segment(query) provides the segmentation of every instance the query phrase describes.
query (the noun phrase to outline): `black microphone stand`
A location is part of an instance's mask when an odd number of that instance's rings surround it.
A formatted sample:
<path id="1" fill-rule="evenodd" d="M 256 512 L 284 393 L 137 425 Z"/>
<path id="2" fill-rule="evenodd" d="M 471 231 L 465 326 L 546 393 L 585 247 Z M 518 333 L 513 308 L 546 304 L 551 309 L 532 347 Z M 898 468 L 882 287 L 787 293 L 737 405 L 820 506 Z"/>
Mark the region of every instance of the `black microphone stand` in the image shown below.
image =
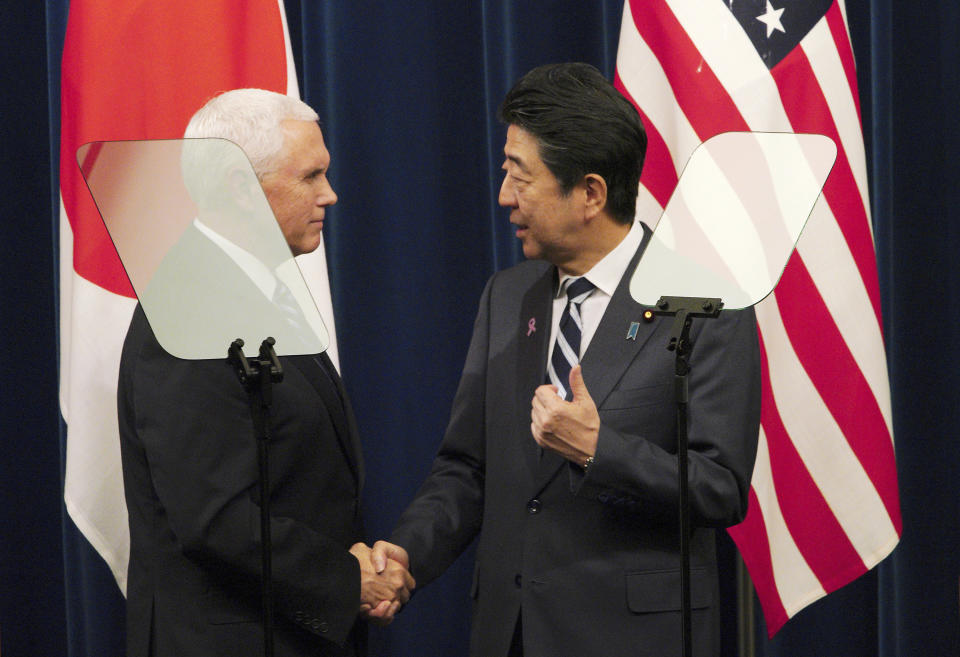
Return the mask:
<path id="1" fill-rule="evenodd" d="M 688 376 L 690 369 L 689 360 L 694 344 L 690 341 L 689 332 L 694 317 L 717 318 L 723 306 L 721 299 L 713 298 L 661 296 L 655 308 L 646 311 L 645 316 L 652 320 L 653 315 L 675 316 L 667 349 L 675 352 L 675 391 L 677 406 L 677 449 L 679 492 L 680 545 L 681 559 L 681 620 L 683 639 L 683 657 L 692 657 L 691 599 L 690 588 L 690 524 L 688 464 Z"/>
<path id="2" fill-rule="evenodd" d="M 258 455 L 261 514 L 260 518 L 262 558 L 261 569 L 261 585 L 264 633 L 264 657 L 274 657 L 273 635 L 274 627 L 272 593 L 272 566 L 271 555 L 272 549 L 269 508 L 269 478 L 268 445 L 270 437 L 270 409 L 272 402 L 272 384 L 281 382 L 283 377 L 282 367 L 273 348 L 276 340 L 268 336 L 261 344 L 258 357 L 248 360 L 242 350 L 244 343 L 242 339 L 235 339 L 228 349 L 228 361 L 234 368 L 240 382 L 247 392 L 258 448 Z"/>

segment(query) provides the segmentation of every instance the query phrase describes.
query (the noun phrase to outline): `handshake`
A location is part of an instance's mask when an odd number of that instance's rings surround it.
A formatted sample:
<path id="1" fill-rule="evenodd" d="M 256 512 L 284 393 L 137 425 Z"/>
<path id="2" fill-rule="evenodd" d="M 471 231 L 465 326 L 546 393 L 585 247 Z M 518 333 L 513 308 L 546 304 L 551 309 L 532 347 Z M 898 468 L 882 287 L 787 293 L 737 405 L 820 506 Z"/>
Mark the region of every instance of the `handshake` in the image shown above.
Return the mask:
<path id="1" fill-rule="evenodd" d="M 409 571 L 409 556 L 404 548 L 385 541 L 377 541 L 372 548 L 363 543 L 357 542 L 349 550 L 360 564 L 361 583 L 360 592 L 360 612 L 371 622 L 381 625 L 389 624 L 399 610 L 409 599 L 416 583 Z"/>

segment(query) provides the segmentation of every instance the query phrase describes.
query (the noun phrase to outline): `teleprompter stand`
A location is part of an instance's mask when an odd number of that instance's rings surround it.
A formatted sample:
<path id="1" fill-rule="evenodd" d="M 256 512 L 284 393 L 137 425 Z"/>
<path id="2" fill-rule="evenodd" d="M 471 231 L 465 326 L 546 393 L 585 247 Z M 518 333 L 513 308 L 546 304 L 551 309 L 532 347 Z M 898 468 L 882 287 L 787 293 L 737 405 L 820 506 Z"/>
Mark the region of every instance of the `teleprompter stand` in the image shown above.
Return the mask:
<path id="1" fill-rule="evenodd" d="M 261 583 L 264 635 L 264 657 L 274 657 L 273 635 L 274 627 L 272 593 L 272 549 L 269 508 L 269 476 L 268 445 L 270 437 L 270 409 L 272 402 L 272 384 L 282 382 L 284 372 L 273 348 L 275 340 L 269 336 L 261 344 L 257 358 L 248 359 L 243 352 L 244 341 L 238 338 L 232 342 L 228 350 L 228 358 L 247 394 L 255 431 L 258 453 L 261 516 Z"/>
<path id="2" fill-rule="evenodd" d="M 694 345 L 690 340 L 689 333 L 693 318 L 717 318 L 724 304 L 717 298 L 661 296 L 655 307 L 647 311 L 651 320 L 654 315 L 673 316 L 674 320 L 667 349 L 675 353 L 675 394 L 677 405 L 677 456 L 678 466 L 681 569 L 681 619 L 683 638 L 683 657 L 692 657 L 691 597 L 690 588 L 690 526 L 688 460 L 688 374 L 690 370 L 689 359 Z"/>

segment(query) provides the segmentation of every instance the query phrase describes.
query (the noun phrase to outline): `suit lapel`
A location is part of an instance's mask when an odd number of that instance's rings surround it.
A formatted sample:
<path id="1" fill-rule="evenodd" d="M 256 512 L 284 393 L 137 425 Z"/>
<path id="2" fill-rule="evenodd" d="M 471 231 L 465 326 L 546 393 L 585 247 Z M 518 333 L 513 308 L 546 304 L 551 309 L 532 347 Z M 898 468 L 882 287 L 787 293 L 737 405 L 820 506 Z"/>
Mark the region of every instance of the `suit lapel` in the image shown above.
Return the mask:
<path id="1" fill-rule="evenodd" d="M 639 247 L 632 258 L 611 299 L 581 361 L 585 385 L 598 408 L 600 407 L 654 331 L 656 324 L 644 322 L 642 318 L 644 307 L 634 301 L 629 291 L 631 277 L 650 239 L 651 230 L 643 224 L 644 234 Z M 551 481 L 566 462 L 564 458 L 553 452 L 545 452 L 536 481 L 534 494 L 538 494 Z M 632 321 L 639 324 L 635 338 L 627 339 Z"/>
<path id="2" fill-rule="evenodd" d="M 349 464 L 358 486 L 358 492 L 362 487 L 364 477 L 358 432 L 342 382 L 326 352 L 313 356 L 288 356 L 288 362 L 293 362 L 314 388 L 328 411 L 338 442 Z"/>
<path id="3" fill-rule="evenodd" d="M 322 352 L 319 357 L 325 364 L 327 370 L 337 389 L 346 420 L 346 434 L 341 440 L 350 461 L 353 470 L 357 479 L 358 491 L 363 489 L 365 475 L 364 464 L 359 429 L 343 382 L 326 352 Z"/>
<path id="4" fill-rule="evenodd" d="M 600 407 L 654 331 L 657 324 L 643 321 L 642 316 L 645 307 L 637 303 L 629 293 L 630 279 L 649 241 L 651 231 L 644 225 L 644 235 L 640 245 L 629 264 L 582 359 L 584 381 L 596 405 Z M 638 323 L 635 337 L 628 339 L 632 321 Z"/>
<path id="5" fill-rule="evenodd" d="M 527 291 L 521 303 L 520 333 L 517 366 L 517 379 L 521 395 L 529 393 L 529 398 L 519 400 L 518 409 L 518 425 L 528 429 L 520 434 L 526 438 L 521 441 L 521 448 L 531 474 L 537 473 L 540 466 L 540 450 L 529 433 L 530 411 L 533 391 L 545 382 L 546 363 L 552 318 L 552 305 L 556 274 L 556 267 L 549 267 L 544 273 Z"/>

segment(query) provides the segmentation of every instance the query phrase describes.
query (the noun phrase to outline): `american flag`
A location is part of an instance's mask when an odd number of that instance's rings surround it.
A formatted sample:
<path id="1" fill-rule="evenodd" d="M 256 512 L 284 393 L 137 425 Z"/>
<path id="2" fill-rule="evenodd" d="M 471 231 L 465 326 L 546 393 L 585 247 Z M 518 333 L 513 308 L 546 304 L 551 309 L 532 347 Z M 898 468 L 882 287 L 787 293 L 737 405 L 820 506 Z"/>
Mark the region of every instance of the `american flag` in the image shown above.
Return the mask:
<path id="1" fill-rule="evenodd" d="M 62 62 L 60 172 L 61 210 L 60 233 L 60 407 L 67 429 L 64 501 L 73 522 L 108 564 L 121 590 L 125 590 L 129 539 L 121 473 L 116 394 L 121 347 L 137 300 L 78 168 L 75 150 L 87 141 L 180 138 L 190 116 L 212 95 L 236 87 L 257 87 L 298 96 L 298 91 L 282 0 L 259 0 L 238 4 L 231 0 L 168 0 L 71 0 Z M 298 259 L 329 330 L 333 349 L 335 340 L 324 249 Z"/>
<path id="2" fill-rule="evenodd" d="M 759 446 L 746 521 L 728 530 L 738 546 L 757 590 L 771 637 L 798 610 L 865 573 L 893 550 L 902 532 L 895 468 L 890 396 L 882 332 L 880 302 L 854 60 L 843 0 L 626 0 L 621 30 L 615 84 L 640 110 L 650 140 L 637 207 L 640 218 L 653 224 L 667 202 L 685 162 L 697 145 L 720 132 L 735 131 L 818 133 L 832 138 L 838 146 L 837 161 L 775 292 L 756 307 L 762 352 L 763 403 Z"/>

